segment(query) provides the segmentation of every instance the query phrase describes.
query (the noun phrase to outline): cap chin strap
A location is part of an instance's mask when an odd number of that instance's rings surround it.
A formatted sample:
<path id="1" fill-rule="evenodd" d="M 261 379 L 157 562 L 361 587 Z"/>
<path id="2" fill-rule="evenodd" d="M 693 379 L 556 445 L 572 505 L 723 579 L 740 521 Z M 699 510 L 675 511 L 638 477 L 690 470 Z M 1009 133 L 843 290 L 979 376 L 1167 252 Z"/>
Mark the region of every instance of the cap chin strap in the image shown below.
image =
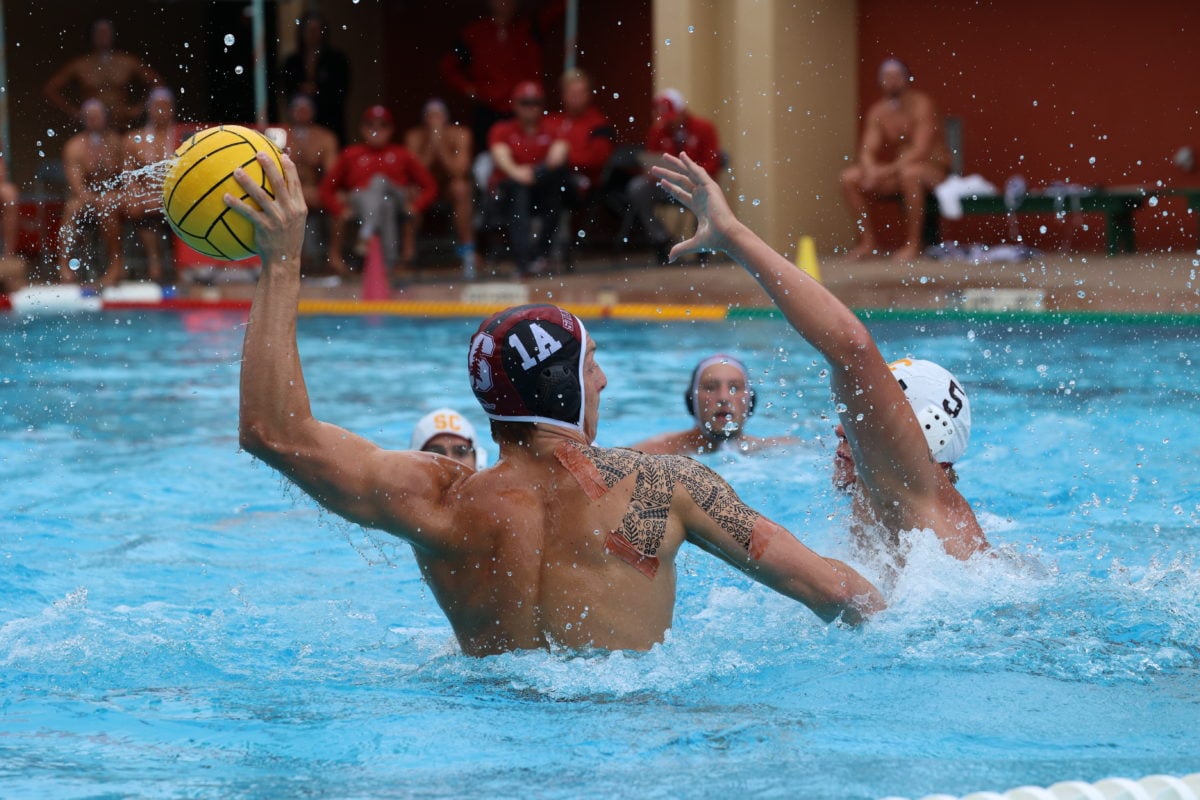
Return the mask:
<path id="1" fill-rule="evenodd" d="M 958 431 L 951 417 L 942 409 L 931 404 L 916 412 L 916 416 L 924 434 L 934 461 L 943 462 L 948 461 L 941 456 L 958 436 Z"/>

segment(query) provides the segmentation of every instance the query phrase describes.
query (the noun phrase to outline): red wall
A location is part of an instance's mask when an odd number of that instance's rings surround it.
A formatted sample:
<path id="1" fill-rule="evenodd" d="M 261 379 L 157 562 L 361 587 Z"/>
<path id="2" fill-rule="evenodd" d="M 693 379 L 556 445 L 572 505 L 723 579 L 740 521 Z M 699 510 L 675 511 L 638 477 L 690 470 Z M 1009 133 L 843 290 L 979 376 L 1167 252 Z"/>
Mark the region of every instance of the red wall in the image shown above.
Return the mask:
<path id="1" fill-rule="evenodd" d="M 1115 0 L 1009 0 L 977 3 L 946 0 L 859 0 L 860 114 L 877 98 L 876 69 L 892 53 L 911 66 L 917 86 L 932 95 L 944 114 L 963 118 L 965 173 L 979 173 L 1000 187 L 1011 174 L 1022 174 L 1032 189 L 1068 179 L 1073 183 L 1117 186 L 1198 185 L 1200 174 L 1186 174 L 1171 162 L 1172 155 L 1185 144 L 1200 152 L 1200 5 L 1196 0 L 1148 0 L 1137 4 Z M 1139 250 L 1196 250 L 1198 225 L 1181 198 L 1170 198 L 1135 215 Z M 975 241 L 1000 241 L 1006 226 L 1002 219 L 972 220 L 942 226 L 947 237 Z M 1064 227 L 1050 216 L 1023 218 L 1020 228 L 1027 241 L 1045 250 L 1058 249 Z M 1087 217 L 1090 231 L 1075 235 L 1079 249 L 1103 248 L 1103 217 Z"/>

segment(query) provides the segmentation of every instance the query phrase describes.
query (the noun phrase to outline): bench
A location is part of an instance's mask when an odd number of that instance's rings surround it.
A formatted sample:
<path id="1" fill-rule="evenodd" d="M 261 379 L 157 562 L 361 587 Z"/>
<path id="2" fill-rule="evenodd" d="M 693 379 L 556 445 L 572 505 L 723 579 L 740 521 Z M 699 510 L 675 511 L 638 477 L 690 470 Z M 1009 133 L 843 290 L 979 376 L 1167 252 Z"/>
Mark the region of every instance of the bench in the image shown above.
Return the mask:
<path id="1" fill-rule="evenodd" d="M 1140 208 L 1146 200 L 1147 192 L 1141 188 L 1115 189 L 1097 189 L 1065 196 L 1057 193 L 1042 191 L 1029 192 L 1015 208 L 1009 208 L 1003 195 L 981 195 L 962 199 L 963 215 L 1000 214 L 1039 214 L 1100 213 L 1106 216 L 1106 234 L 1108 255 L 1136 252 L 1133 218 L 1133 212 Z M 1200 203 L 1200 190 L 1198 190 L 1196 203 Z"/>

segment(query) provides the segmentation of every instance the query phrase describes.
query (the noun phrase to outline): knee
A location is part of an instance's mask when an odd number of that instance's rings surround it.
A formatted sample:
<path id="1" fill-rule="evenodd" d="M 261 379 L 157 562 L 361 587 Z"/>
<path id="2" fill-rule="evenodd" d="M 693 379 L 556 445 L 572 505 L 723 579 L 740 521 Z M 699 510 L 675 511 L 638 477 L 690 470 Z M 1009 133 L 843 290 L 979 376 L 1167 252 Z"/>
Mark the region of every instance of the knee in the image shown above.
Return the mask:
<path id="1" fill-rule="evenodd" d="M 840 182 L 843 187 L 858 190 L 862 181 L 863 173 L 861 167 L 855 165 L 842 170 L 840 177 Z"/>

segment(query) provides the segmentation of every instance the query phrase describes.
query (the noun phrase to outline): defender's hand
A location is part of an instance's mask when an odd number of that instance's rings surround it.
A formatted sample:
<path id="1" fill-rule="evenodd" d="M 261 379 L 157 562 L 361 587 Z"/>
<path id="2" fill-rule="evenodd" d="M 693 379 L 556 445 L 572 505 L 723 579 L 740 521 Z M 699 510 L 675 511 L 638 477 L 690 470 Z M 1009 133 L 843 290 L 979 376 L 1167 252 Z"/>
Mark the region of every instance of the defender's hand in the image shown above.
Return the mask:
<path id="1" fill-rule="evenodd" d="M 664 153 L 665 166 L 653 166 L 651 172 L 670 195 L 696 215 L 698 224 L 695 235 L 673 247 L 670 253 L 670 261 L 689 254 L 702 251 L 723 251 L 727 250 L 730 233 L 740 224 L 731 210 L 720 188 L 707 172 L 684 152 L 680 158 Z"/>

